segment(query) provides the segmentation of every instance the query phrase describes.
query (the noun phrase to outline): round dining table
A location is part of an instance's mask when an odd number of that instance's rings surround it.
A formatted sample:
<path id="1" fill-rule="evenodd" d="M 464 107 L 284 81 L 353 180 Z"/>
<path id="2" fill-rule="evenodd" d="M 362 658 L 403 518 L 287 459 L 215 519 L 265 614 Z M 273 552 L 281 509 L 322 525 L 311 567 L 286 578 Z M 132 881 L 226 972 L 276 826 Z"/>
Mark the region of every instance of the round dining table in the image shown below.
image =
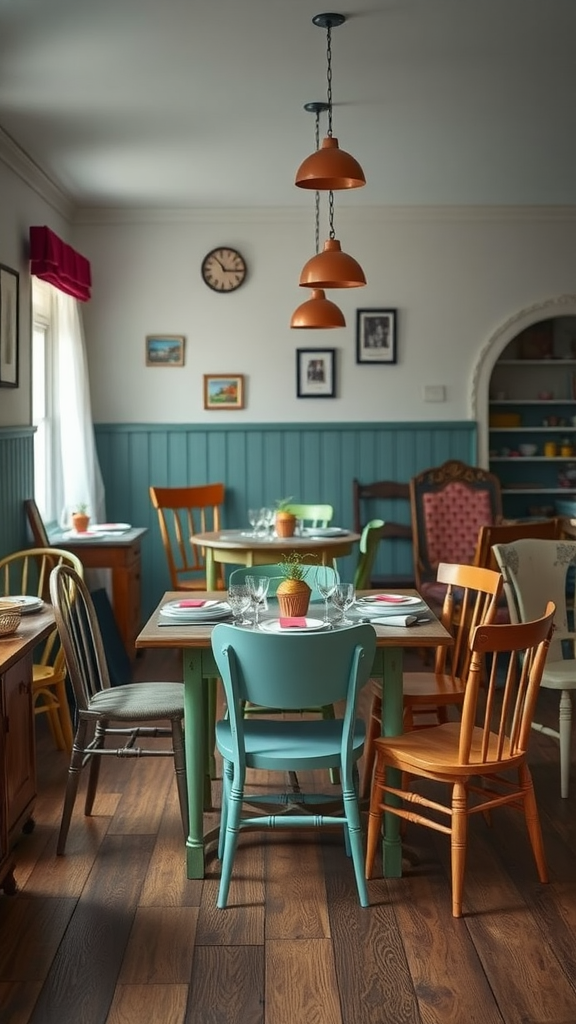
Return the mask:
<path id="1" fill-rule="evenodd" d="M 331 565 L 334 559 L 349 555 L 360 538 L 358 533 L 344 530 L 334 534 L 330 531 L 297 535 L 286 538 L 271 536 L 263 537 L 244 530 L 224 530 L 212 532 L 203 532 L 192 535 L 190 539 L 192 543 L 204 549 L 206 556 L 207 590 L 215 590 L 217 586 L 217 575 L 216 568 L 218 563 L 247 566 L 254 566 L 275 563 L 293 551 L 301 552 L 305 561 Z"/>

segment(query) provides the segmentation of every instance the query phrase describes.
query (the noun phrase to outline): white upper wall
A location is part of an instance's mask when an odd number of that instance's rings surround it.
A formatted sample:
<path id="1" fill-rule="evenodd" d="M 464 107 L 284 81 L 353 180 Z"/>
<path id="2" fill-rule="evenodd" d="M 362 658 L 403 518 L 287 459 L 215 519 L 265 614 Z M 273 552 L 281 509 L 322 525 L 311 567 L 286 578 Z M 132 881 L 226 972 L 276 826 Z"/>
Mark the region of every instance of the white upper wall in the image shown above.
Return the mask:
<path id="1" fill-rule="evenodd" d="M 557 208 L 472 208 L 336 209 L 336 234 L 345 250 L 362 264 L 368 283 L 366 287 L 329 292 L 346 316 L 347 328 L 323 331 L 289 329 L 291 312 L 309 293 L 297 285 L 301 267 L 313 253 L 313 205 L 309 211 L 259 210 L 105 213 L 87 215 L 74 226 L 73 241 L 92 262 L 93 298 L 84 311 L 95 421 L 100 422 L 256 422 L 456 420 L 471 417 L 471 381 L 481 350 L 504 323 L 524 309 L 575 291 L 576 211 Z M 398 361 L 396 365 L 356 364 L 356 311 L 360 308 L 396 308 L 398 312 Z M 335 348 L 337 363 L 337 398 L 331 399 L 296 398 L 296 348 Z M 219 244 L 238 247 L 250 268 L 246 283 L 235 293 L 223 295 L 210 291 L 201 281 L 200 266 L 205 253 Z M 217 413 L 203 409 L 204 373 L 246 374 L 246 409 Z M 144 355 L 146 335 L 159 332 L 186 336 L 184 368 L 146 368 Z M 444 385 L 447 401 L 432 403 L 422 400 L 425 385 Z"/>

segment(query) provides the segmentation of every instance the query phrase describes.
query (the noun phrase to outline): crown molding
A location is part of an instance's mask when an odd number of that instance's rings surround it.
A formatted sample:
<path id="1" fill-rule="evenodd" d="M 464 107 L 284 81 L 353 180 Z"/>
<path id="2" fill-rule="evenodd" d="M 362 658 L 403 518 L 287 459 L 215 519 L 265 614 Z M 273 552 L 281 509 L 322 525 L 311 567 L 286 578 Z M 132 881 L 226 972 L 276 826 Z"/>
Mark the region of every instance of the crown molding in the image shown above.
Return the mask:
<path id="1" fill-rule="evenodd" d="M 74 205 L 70 199 L 13 140 L 0 126 L 0 160 L 18 177 L 60 214 L 69 221 L 73 220 Z"/>

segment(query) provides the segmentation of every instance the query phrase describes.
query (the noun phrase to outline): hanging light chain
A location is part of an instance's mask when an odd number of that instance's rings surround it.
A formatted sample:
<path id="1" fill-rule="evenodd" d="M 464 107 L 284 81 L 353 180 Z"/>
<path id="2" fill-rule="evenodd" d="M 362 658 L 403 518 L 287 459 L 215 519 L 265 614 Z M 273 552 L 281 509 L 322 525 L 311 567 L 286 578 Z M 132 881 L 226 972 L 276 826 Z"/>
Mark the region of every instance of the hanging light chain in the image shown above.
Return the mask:
<path id="1" fill-rule="evenodd" d="M 329 218 L 329 239 L 335 239 L 334 218 L 334 194 L 332 190 L 330 190 L 328 196 Z"/>
<path id="2" fill-rule="evenodd" d="M 328 113 L 328 137 L 332 137 L 332 61 L 331 38 L 331 23 L 329 21 L 327 27 L 327 91 Z"/>
<path id="3" fill-rule="evenodd" d="M 320 208 L 320 194 L 318 190 L 315 193 L 315 251 L 318 255 L 320 251 L 320 235 L 319 230 Z M 320 113 L 320 107 L 316 110 L 315 133 L 315 141 L 316 151 L 318 151 L 320 144 L 320 133 L 319 129 Z"/>

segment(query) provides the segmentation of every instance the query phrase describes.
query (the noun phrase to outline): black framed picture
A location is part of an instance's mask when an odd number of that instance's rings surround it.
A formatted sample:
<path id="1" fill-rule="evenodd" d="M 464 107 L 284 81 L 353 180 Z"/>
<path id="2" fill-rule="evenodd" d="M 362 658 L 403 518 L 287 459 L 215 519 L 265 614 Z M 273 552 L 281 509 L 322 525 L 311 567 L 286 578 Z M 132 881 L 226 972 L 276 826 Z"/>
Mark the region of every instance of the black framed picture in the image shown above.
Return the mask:
<path id="1" fill-rule="evenodd" d="M 297 363 L 297 398 L 335 398 L 336 386 L 335 349 L 298 349 L 296 353 Z"/>
<path id="2" fill-rule="evenodd" d="M 397 309 L 357 309 L 357 316 L 356 359 L 357 363 L 394 364 L 397 360 Z"/>
<path id="3" fill-rule="evenodd" d="M 7 387 L 18 387 L 19 355 L 19 276 L 17 272 L 6 266 L 0 264 L 0 386 Z"/>

